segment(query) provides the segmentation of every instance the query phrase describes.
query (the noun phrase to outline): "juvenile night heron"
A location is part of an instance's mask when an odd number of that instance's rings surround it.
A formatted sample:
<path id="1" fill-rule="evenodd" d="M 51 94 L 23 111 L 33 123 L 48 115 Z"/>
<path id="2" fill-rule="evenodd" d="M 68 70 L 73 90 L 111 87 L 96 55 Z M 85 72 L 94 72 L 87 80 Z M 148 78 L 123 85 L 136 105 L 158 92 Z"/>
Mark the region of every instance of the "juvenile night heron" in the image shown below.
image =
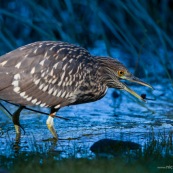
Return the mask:
<path id="1" fill-rule="evenodd" d="M 149 84 L 145 83 L 131 74 L 124 65 L 117 60 L 109 57 L 92 56 L 88 51 L 75 45 L 63 42 L 41 41 L 42 42 L 37 42 L 26 45 L 8 53 L 0 57 L 0 99 L 5 100 L 20 105 L 20 106 L 13 116 L 13 121 L 17 134 L 20 134 L 20 129 L 19 116 L 24 106 L 38 106 L 50 108 L 50 114 L 47 120 L 47 126 L 55 139 L 58 139 L 54 126 L 53 120 L 57 111 L 64 106 L 77 104 L 91 102 L 101 99 L 106 94 L 107 88 L 114 88 L 127 91 L 139 99 L 144 100 L 144 99 L 120 81 L 122 79 L 137 83 L 152 88 Z"/>

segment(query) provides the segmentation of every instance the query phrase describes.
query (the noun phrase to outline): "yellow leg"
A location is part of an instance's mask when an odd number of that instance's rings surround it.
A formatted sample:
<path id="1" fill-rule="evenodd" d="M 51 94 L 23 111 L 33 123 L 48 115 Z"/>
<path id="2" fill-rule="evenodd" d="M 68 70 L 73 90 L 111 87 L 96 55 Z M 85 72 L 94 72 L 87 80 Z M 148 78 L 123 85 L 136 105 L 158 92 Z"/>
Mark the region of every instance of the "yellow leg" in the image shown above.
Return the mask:
<path id="1" fill-rule="evenodd" d="M 51 113 L 53 114 L 50 114 L 46 122 L 47 126 L 49 130 L 52 134 L 54 138 L 54 139 L 58 140 L 58 136 L 55 130 L 54 125 L 54 119 L 55 113 Z"/>
<path id="2" fill-rule="evenodd" d="M 16 133 L 17 134 L 21 134 L 21 130 L 19 125 L 14 124 L 15 129 Z"/>

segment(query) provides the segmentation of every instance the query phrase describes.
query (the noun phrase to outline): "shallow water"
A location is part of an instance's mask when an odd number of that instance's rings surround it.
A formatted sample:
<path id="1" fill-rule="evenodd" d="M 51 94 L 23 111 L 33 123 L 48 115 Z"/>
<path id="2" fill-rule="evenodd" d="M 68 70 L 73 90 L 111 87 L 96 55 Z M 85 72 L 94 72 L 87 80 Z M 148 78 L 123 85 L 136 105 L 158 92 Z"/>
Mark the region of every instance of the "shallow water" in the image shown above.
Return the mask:
<path id="1" fill-rule="evenodd" d="M 131 87 L 140 94 L 146 92 L 148 98 L 156 99 L 155 100 L 144 103 L 136 99 L 124 92 L 120 92 L 113 89 L 109 89 L 107 95 L 101 100 L 91 103 L 66 107 L 62 109 L 56 114 L 70 119 L 69 120 L 55 119 L 55 127 L 60 139 L 57 143 L 43 140 L 52 137 L 46 126 L 46 122 L 47 116 L 28 111 L 22 111 L 21 119 L 21 123 L 27 133 L 22 135 L 21 140 L 17 147 L 14 147 L 15 141 L 15 131 L 11 119 L 5 115 L 1 110 L 0 115 L 0 154 L 3 155 L 8 156 L 17 152 L 38 152 L 43 153 L 52 152 L 56 153 L 58 157 L 62 158 L 75 157 L 79 158 L 84 157 L 93 157 L 94 155 L 90 150 L 91 145 L 95 142 L 101 139 L 107 138 L 135 142 L 144 145 L 148 137 L 149 132 L 153 131 L 156 132 L 168 131 L 173 130 L 173 99 L 169 96 L 173 95 L 173 90 L 169 81 L 165 81 L 164 85 L 154 85 L 155 90 L 152 91 L 144 87 L 132 86 Z M 15 107 L 9 104 L 3 103 L 10 111 L 14 112 Z M 37 108 L 40 110 L 45 112 L 50 110 Z M 116 91 L 118 98 L 114 98 L 115 94 Z"/>

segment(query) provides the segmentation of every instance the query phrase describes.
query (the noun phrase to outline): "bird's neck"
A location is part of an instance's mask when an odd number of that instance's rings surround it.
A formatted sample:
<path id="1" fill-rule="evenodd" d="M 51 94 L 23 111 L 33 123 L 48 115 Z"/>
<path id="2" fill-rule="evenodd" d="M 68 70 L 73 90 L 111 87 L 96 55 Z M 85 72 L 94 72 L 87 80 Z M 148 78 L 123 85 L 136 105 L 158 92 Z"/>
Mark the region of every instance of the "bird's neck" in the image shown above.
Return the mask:
<path id="1" fill-rule="evenodd" d="M 101 76 L 101 80 L 103 84 L 110 88 L 114 88 L 115 87 L 114 84 L 114 79 L 113 81 L 114 76 L 114 72 L 112 67 L 114 63 L 111 61 L 116 61 L 111 58 L 107 57 L 94 57 L 96 58 L 99 65 L 99 69 Z"/>

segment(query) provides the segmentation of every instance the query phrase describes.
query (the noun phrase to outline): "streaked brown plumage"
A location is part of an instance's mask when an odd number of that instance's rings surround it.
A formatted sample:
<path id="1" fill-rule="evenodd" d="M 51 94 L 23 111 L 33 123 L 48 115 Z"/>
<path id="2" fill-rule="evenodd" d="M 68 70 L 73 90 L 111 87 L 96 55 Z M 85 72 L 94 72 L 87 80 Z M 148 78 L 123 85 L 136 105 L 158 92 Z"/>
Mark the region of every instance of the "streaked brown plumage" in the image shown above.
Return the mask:
<path id="1" fill-rule="evenodd" d="M 24 46 L 4 55 L 0 59 L 0 99 L 6 100 L 10 102 L 18 104 L 22 106 L 32 106 L 51 107 L 51 116 L 53 117 L 60 108 L 69 105 L 90 102 L 98 100 L 105 95 L 108 87 L 123 89 L 129 92 L 140 99 L 143 100 L 142 98 L 124 84 L 120 82 L 120 79 L 124 79 L 139 83 L 143 85 L 150 86 L 136 78 L 127 70 L 125 66 L 121 64 L 118 60 L 107 57 L 94 57 L 85 49 L 69 43 L 61 42 L 46 41 L 42 42 L 37 42 Z M 57 138 L 53 125 L 53 121 L 50 117 L 47 123 L 48 127 L 51 131 L 54 137 Z M 17 126 L 19 126 L 18 119 L 20 112 L 14 116 L 13 121 Z M 18 127 L 17 133 L 20 133 L 19 127 Z M 49 124 L 53 130 L 53 131 L 49 128 Z"/>

